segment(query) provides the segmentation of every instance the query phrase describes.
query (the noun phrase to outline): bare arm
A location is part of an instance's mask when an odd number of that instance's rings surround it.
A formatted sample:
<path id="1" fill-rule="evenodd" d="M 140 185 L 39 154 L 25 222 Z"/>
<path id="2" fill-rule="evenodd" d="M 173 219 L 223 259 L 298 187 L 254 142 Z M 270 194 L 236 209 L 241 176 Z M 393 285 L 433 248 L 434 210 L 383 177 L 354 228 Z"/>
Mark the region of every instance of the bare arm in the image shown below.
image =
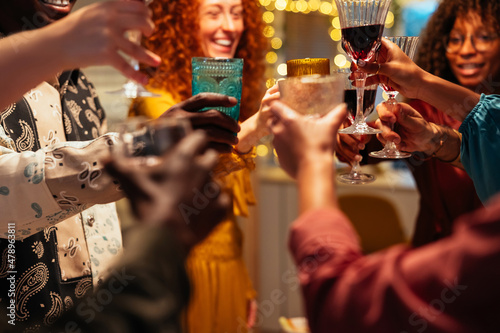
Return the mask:
<path id="1" fill-rule="evenodd" d="M 138 81 L 143 82 L 148 79 L 145 75 L 134 70 L 117 51 L 121 51 L 137 59 L 141 62 L 154 66 L 159 65 L 159 57 L 132 43 L 124 36 L 124 32 L 131 29 L 141 30 L 145 34 L 150 34 L 154 27 L 149 17 L 149 10 L 140 1 L 109 1 L 88 6 L 46 27 L 36 30 L 17 33 L 0 40 L 0 71 L 2 79 L 0 83 L 0 110 L 20 99 L 22 95 L 42 82 L 65 70 L 92 65 L 111 65 L 119 70 L 126 76 Z"/>
<path id="2" fill-rule="evenodd" d="M 479 101 L 480 95 L 466 88 L 452 83 L 426 72 L 415 64 L 397 46 L 386 39 L 383 39 L 378 59 L 379 64 L 375 63 L 364 63 L 359 64 L 361 70 L 374 74 L 379 73 L 368 78 L 365 85 L 375 84 L 382 82 L 392 87 L 408 98 L 413 98 L 422 100 L 441 110 L 459 121 L 463 121 L 468 114 Z"/>

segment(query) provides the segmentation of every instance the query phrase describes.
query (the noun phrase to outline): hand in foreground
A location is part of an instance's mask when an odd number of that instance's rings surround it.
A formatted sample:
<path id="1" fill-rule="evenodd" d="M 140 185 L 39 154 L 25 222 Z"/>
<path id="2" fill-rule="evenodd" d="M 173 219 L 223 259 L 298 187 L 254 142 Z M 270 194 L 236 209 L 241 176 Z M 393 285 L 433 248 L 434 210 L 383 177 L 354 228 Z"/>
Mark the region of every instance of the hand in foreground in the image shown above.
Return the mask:
<path id="1" fill-rule="evenodd" d="M 318 163 L 323 158 L 331 159 L 333 162 L 333 156 L 336 146 L 337 131 L 344 120 L 346 115 L 346 108 L 345 104 L 341 104 L 324 116 L 320 118 L 314 118 L 306 117 L 297 113 L 280 101 L 276 101 L 271 104 L 271 111 L 273 116 L 270 122 L 270 128 L 274 136 L 273 144 L 278 154 L 279 161 L 281 166 L 291 177 L 296 178 L 298 170 L 303 163 Z"/>
<path id="2" fill-rule="evenodd" d="M 377 59 L 377 63 L 358 62 L 358 68 L 362 71 L 375 75 L 369 76 L 366 80 L 365 86 L 382 83 L 391 87 L 398 91 L 405 96 L 409 98 L 418 98 L 419 90 L 422 84 L 422 77 L 427 73 L 419 67 L 395 44 L 382 37 L 382 42 Z M 353 71 L 357 68 L 353 62 Z"/>
<path id="3" fill-rule="evenodd" d="M 241 131 L 238 136 L 239 141 L 237 146 L 235 148 L 238 152 L 245 153 L 251 150 L 254 145 L 263 137 L 270 134 L 267 124 L 268 119 L 271 117 L 270 106 L 271 102 L 279 99 L 278 85 L 277 84 L 267 90 L 265 95 L 262 100 L 259 110 L 253 115 L 242 123 L 241 127 Z"/>
<path id="4" fill-rule="evenodd" d="M 87 6 L 44 28 L 49 35 L 54 37 L 59 46 L 54 48 L 63 52 L 58 59 L 64 62 L 64 69 L 69 69 L 94 65 L 110 65 L 114 67 L 127 77 L 141 83 L 147 83 L 148 77 L 143 73 L 137 71 L 118 53 L 120 51 L 136 59 L 141 63 L 156 67 L 161 61 L 160 57 L 129 40 L 124 34 L 127 30 L 138 30 L 147 36 L 153 32 L 154 24 L 150 18 L 151 12 L 142 1 L 110 1 L 97 3 Z"/>
<path id="5" fill-rule="evenodd" d="M 201 93 L 190 98 L 173 106 L 160 116 L 163 117 L 181 117 L 189 120 L 193 129 L 199 129 L 205 131 L 209 143 L 209 147 L 214 149 L 221 153 L 232 152 L 232 146 L 238 144 L 238 139 L 233 133 L 239 132 L 240 128 L 237 122 L 228 116 L 215 109 L 201 112 L 198 111 L 206 107 L 224 106 L 227 107 L 233 107 L 237 102 L 236 98 L 214 93 Z"/>
<path id="6" fill-rule="evenodd" d="M 393 141 L 399 150 L 410 152 L 420 151 L 430 156 L 436 150 L 439 143 L 440 129 L 437 125 L 428 122 L 415 110 L 407 104 L 403 103 L 399 103 L 394 106 L 391 106 L 392 112 L 388 110 L 386 103 L 382 103 L 377 106 L 377 111 L 379 115 L 377 122 L 383 132 L 376 136 L 384 145 L 386 141 Z M 396 132 L 392 130 L 390 124 L 396 124 L 395 128 Z"/>
<path id="7" fill-rule="evenodd" d="M 135 159 L 125 158 L 116 158 L 106 163 L 106 168 L 110 174 L 118 180 L 130 201 L 134 213 L 141 222 L 153 225 L 169 227 L 184 246 L 188 249 L 204 238 L 225 216 L 230 203 L 229 196 L 221 193 L 219 185 L 211 178 L 211 172 L 218 159 L 218 154 L 212 150 L 206 150 L 207 141 L 205 135 L 201 131 L 197 131 L 188 136 L 153 164 L 133 163 Z"/>

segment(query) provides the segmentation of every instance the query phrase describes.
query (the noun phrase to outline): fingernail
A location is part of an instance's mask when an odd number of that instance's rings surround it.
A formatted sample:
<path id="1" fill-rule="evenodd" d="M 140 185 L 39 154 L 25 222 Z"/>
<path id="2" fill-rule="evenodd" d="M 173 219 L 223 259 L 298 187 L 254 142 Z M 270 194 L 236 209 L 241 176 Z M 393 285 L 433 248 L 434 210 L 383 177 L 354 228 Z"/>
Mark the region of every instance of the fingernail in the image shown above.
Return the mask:
<path id="1" fill-rule="evenodd" d="M 366 63 L 365 61 L 360 59 L 359 61 L 358 59 L 357 65 L 360 67 L 364 67 Z"/>

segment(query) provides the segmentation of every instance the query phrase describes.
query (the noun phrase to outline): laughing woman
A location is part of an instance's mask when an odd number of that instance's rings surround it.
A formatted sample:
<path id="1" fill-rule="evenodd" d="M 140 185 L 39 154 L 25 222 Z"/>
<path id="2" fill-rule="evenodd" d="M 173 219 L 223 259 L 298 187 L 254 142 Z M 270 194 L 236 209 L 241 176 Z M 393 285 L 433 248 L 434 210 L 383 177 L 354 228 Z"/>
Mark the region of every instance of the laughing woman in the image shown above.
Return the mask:
<path id="1" fill-rule="evenodd" d="M 221 151 L 218 172 L 226 191 L 232 195 L 233 207 L 227 220 L 219 225 L 205 241 L 193 249 L 188 260 L 187 267 L 194 289 L 194 293 L 187 315 L 187 331 L 192 332 L 242 332 L 252 325 L 256 307 L 254 290 L 242 257 L 242 233 L 236 222 L 236 216 L 248 216 L 248 206 L 255 203 L 250 183 L 250 171 L 254 168 L 253 147 L 257 140 L 268 133 L 265 124 L 267 116 L 267 103 L 276 96 L 277 88 L 271 88 L 264 98 L 264 59 L 268 43 L 263 33 L 262 13 L 255 0 L 180 0 L 176 1 L 158 0 L 151 5 L 156 30 L 143 44 L 162 58 L 162 62 L 152 76 L 147 88 L 162 95 L 158 98 L 136 99 L 131 109 L 131 115 L 145 115 L 151 118 L 157 118 L 174 104 L 191 96 L 191 57 L 244 58 L 243 83 L 240 118 L 241 126 L 234 148 L 218 144 L 215 138 L 214 146 Z"/>

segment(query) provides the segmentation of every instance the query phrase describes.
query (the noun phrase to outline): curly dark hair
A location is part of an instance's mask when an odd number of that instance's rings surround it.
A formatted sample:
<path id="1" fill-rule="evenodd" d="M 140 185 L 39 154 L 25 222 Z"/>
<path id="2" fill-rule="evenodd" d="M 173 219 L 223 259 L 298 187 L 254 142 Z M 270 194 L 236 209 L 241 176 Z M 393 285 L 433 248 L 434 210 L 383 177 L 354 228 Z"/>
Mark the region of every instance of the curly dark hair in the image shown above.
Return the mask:
<path id="1" fill-rule="evenodd" d="M 416 63 L 425 70 L 435 75 L 452 82 L 459 84 L 459 83 L 452 71 L 446 58 L 445 39 L 451 31 L 457 17 L 465 16 L 471 12 L 479 14 L 485 23 L 490 26 L 497 32 L 500 27 L 500 4 L 499 0 L 442 0 L 435 12 L 429 20 L 425 29 L 421 35 L 419 45 L 415 59 Z"/>
<path id="2" fill-rule="evenodd" d="M 198 13 L 200 2 L 195 0 L 158 0 L 152 2 L 151 7 L 156 28 L 151 36 L 142 40 L 145 47 L 162 57 L 162 64 L 154 71 L 149 83 L 150 86 L 167 91 L 177 100 L 183 100 L 188 98 L 192 95 L 191 84 L 191 57 L 204 57 L 198 38 L 199 22 Z M 257 0 L 242 0 L 244 16 L 244 29 L 234 57 L 244 59 L 242 99 L 240 113 L 240 120 L 245 120 L 258 110 L 259 105 L 265 91 L 265 55 L 269 47 L 269 41 L 263 34 L 265 25 L 262 19 L 262 12 Z"/>

